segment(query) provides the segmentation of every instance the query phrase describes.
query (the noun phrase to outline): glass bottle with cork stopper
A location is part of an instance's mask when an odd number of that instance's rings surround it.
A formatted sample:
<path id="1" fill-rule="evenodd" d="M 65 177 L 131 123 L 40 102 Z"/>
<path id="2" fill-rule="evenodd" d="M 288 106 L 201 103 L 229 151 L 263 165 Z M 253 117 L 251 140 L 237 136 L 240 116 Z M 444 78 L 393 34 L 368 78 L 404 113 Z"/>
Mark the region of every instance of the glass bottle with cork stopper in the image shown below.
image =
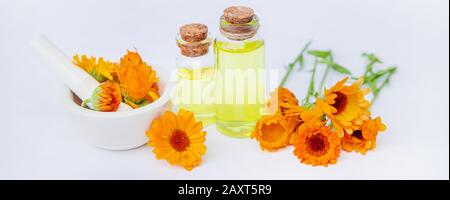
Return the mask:
<path id="1" fill-rule="evenodd" d="M 265 53 L 264 40 L 257 33 L 260 26 L 258 17 L 254 13 L 253 9 L 242 6 L 233 6 L 225 9 L 223 14 L 220 18 L 220 29 L 221 35 L 216 37 L 214 44 L 216 75 L 216 115 L 215 120 L 218 131 L 228 136 L 241 138 L 249 136 L 257 121 L 264 113 L 265 97 L 266 93 L 265 88 L 266 83 L 265 76 Z"/>
<path id="2" fill-rule="evenodd" d="M 180 27 L 176 40 L 178 46 L 180 50 L 176 60 L 178 80 L 176 86 L 175 99 L 174 103 L 181 109 L 192 111 L 197 119 L 201 120 L 204 126 L 214 121 L 214 90 L 215 82 L 214 57 L 208 52 L 212 42 L 212 38 L 208 31 L 208 27 L 202 24 L 194 23 L 192 24 L 187 24 Z"/>

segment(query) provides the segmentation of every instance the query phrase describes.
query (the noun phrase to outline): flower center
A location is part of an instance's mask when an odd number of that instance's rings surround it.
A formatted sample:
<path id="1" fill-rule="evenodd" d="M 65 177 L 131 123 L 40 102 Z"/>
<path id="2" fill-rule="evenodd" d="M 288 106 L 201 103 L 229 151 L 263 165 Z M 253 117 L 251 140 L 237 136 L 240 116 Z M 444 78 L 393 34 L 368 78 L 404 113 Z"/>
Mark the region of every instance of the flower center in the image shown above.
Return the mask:
<path id="1" fill-rule="evenodd" d="M 327 138 L 321 133 L 317 133 L 317 134 L 312 136 L 307 139 L 306 143 L 308 144 L 308 148 L 310 153 L 315 156 L 320 156 L 324 155 L 327 151 L 329 147 L 329 144 Z"/>
<path id="2" fill-rule="evenodd" d="M 357 130 L 353 132 L 352 135 L 352 136 L 357 138 L 361 140 L 363 140 L 364 139 L 362 133 L 362 131 L 361 130 Z"/>
<path id="3" fill-rule="evenodd" d="M 261 129 L 262 137 L 264 141 L 277 141 L 279 137 L 283 134 L 284 130 L 284 129 L 280 124 L 274 123 L 270 123 L 272 124 L 264 124 Z"/>
<path id="4" fill-rule="evenodd" d="M 337 95 L 335 99 L 334 98 L 335 103 L 330 106 L 334 106 L 332 107 L 336 108 L 337 112 L 335 113 L 336 115 L 340 113 L 345 110 L 345 108 L 347 104 L 347 96 L 344 94 L 340 92 L 333 93 Z"/>
<path id="5" fill-rule="evenodd" d="M 176 151 L 181 152 L 186 151 L 190 144 L 190 141 L 188 137 L 185 132 L 180 130 L 177 130 L 173 132 L 171 137 L 170 138 L 170 143 L 171 145 Z"/>

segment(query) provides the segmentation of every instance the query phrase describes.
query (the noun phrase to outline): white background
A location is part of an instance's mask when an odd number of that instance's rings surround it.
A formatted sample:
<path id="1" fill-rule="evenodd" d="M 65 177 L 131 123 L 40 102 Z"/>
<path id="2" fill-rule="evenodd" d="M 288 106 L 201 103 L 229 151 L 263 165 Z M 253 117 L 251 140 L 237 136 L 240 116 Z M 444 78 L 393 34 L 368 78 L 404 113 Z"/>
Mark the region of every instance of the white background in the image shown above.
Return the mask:
<path id="1" fill-rule="evenodd" d="M 94 1 L 88 0 L 66 1 L 51 0 L 29 1 L 14 1 L 0 0 L 0 145 L 0 179 L 449 179 L 449 2 L 445 0 L 364 0 L 270 1 L 222 2 L 216 1 Z M 29 41 L 38 33 L 44 33 L 68 54 L 84 53 L 116 60 L 128 49 L 135 47 L 140 51 L 145 60 L 172 69 L 177 49 L 174 39 L 180 25 L 191 22 L 201 22 L 207 24 L 214 35 L 218 33 L 218 19 L 225 7 L 235 4 L 252 6 L 260 17 L 262 25 L 261 34 L 265 37 L 267 46 L 267 67 L 281 67 L 290 62 L 309 39 L 313 39 L 313 49 L 333 49 L 338 62 L 358 73 L 363 72 L 364 61 L 360 56 L 363 51 L 376 52 L 385 62 L 385 66 L 395 64 L 400 67 L 390 86 L 385 89 L 372 109 L 373 115 L 381 115 L 389 130 L 379 136 L 377 149 L 362 156 L 358 154 L 342 152 L 337 164 L 327 168 L 304 165 L 293 155 L 291 147 L 276 153 L 262 152 L 255 141 L 247 139 L 232 139 L 221 135 L 212 127 L 207 128 L 208 133 L 206 143 L 208 150 L 202 165 L 190 172 L 155 159 L 150 147 L 146 146 L 127 151 L 109 151 L 92 147 L 79 138 L 79 134 L 67 118 L 59 95 L 61 83 L 44 61 L 35 55 L 29 46 Z M 306 92 L 308 78 L 306 72 L 295 72 L 286 85 L 301 98 Z M 327 86 L 339 79 L 340 75 L 332 73 Z"/>

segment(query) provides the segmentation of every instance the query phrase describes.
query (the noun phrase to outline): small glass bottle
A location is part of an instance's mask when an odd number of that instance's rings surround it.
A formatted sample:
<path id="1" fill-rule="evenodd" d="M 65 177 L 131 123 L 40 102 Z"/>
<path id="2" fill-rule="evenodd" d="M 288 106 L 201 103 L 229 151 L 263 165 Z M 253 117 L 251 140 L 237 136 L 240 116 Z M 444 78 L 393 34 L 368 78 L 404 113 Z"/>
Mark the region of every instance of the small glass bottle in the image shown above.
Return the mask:
<path id="1" fill-rule="evenodd" d="M 204 126 L 214 121 L 214 93 L 215 81 L 214 58 L 209 52 L 212 40 L 211 36 L 208 32 L 207 26 L 200 24 L 186 24 L 180 28 L 180 31 L 176 39 L 177 44 L 180 50 L 176 60 L 177 70 L 177 80 L 175 96 L 176 101 L 173 103 L 178 104 L 178 108 L 192 111 L 197 119 L 202 121 Z"/>
<path id="2" fill-rule="evenodd" d="M 265 53 L 264 40 L 257 33 L 259 26 L 259 20 L 251 8 L 240 6 L 233 6 L 224 10 L 224 14 L 220 19 L 220 29 L 221 35 L 216 37 L 214 44 L 216 75 L 216 127 L 218 131 L 228 136 L 241 138 L 248 137 L 253 129 L 257 120 L 261 117 L 264 112 L 265 84 L 266 84 L 264 71 L 265 67 Z"/>

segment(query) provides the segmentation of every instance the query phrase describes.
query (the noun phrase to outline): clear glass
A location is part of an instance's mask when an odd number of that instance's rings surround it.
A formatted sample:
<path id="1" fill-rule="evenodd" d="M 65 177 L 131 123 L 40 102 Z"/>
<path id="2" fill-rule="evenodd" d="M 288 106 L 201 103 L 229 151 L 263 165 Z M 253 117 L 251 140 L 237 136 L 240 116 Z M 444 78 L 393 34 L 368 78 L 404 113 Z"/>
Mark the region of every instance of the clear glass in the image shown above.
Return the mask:
<path id="1" fill-rule="evenodd" d="M 213 123 L 215 114 L 214 101 L 215 75 L 214 62 L 214 58 L 210 50 L 207 51 L 209 52 L 204 55 L 196 57 L 188 57 L 179 53 L 176 59 L 177 71 L 177 81 L 174 102 L 176 108 L 188 110 L 193 112 L 196 119 L 202 121 L 204 126 Z M 207 39 L 210 43 L 212 39 L 210 35 L 209 35 Z M 177 42 L 182 39 L 178 36 L 177 38 Z"/>
<path id="2" fill-rule="evenodd" d="M 265 86 L 266 82 L 265 77 L 265 47 L 263 38 L 256 34 L 251 38 L 243 40 L 232 40 L 222 35 L 215 38 L 214 46 L 216 75 L 216 100 L 215 111 L 216 115 L 215 120 L 217 130 L 222 133 L 231 137 L 244 138 L 249 136 L 257 121 L 261 117 L 264 112 L 265 98 L 266 91 Z M 246 25 L 250 26 L 259 26 L 258 22 L 254 20 Z M 221 22 L 223 28 L 223 18 Z M 225 25 L 232 26 L 230 23 Z"/>

